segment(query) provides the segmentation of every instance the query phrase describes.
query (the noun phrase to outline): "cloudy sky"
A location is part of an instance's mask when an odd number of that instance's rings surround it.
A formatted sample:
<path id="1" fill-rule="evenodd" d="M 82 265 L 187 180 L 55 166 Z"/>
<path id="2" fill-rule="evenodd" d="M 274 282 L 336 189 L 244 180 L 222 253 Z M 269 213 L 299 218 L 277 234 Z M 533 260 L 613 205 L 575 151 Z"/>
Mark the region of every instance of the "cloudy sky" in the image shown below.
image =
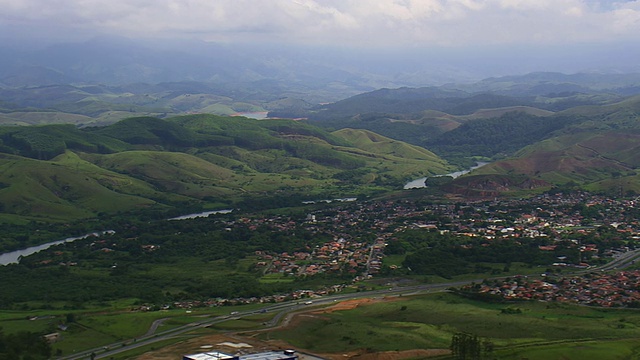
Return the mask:
<path id="1" fill-rule="evenodd" d="M 221 42 L 269 42 L 303 44 L 327 44 L 352 47 L 368 47 L 393 46 L 408 47 L 445 46 L 533 44 L 548 45 L 639 42 L 640 38 L 640 1 L 606 0 L 0 0 L 0 29 L 5 37 L 36 36 L 55 39 L 74 39 L 99 35 L 116 35 L 137 38 L 186 38 Z"/>

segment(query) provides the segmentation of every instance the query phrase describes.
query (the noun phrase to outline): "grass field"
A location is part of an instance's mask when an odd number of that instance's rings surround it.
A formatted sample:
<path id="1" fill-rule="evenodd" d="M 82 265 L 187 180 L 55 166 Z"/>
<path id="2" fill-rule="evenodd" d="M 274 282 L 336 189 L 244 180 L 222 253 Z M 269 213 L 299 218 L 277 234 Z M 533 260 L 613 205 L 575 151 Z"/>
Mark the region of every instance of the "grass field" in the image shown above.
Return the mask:
<path id="1" fill-rule="evenodd" d="M 295 327 L 271 332 L 263 337 L 282 339 L 297 347 L 320 353 L 337 353 L 365 349 L 372 351 L 383 351 L 448 348 L 453 334 L 460 332 L 472 333 L 495 343 L 497 357 L 507 359 L 617 359 L 637 358 L 640 347 L 640 312 L 629 310 L 596 309 L 555 303 L 523 302 L 504 304 L 491 304 L 471 300 L 447 293 L 427 295 L 397 298 L 392 301 L 380 301 L 358 306 L 354 309 L 330 312 L 320 311 L 300 317 Z M 508 308 L 515 311 L 502 311 Z"/>
<path id="2" fill-rule="evenodd" d="M 260 282 L 265 284 L 276 283 L 286 282 L 287 283 L 292 282 L 296 279 L 295 278 L 291 276 L 287 276 L 283 274 L 279 273 L 272 273 L 264 275 L 260 278 Z"/>
<path id="3" fill-rule="evenodd" d="M 494 343 L 496 359 L 574 359 L 578 360 L 603 359 L 640 359 L 640 312 L 629 309 L 603 309 L 557 303 L 530 302 L 488 303 L 468 299 L 449 293 L 434 294 L 380 298 L 343 310 L 315 309 L 296 318 L 289 327 L 255 335 L 261 339 L 281 339 L 295 347 L 317 353 L 337 353 L 361 350 L 373 351 L 398 351 L 416 349 L 448 349 L 453 334 L 460 332 L 475 334 Z M 187 311 L 183 309 L 150 312 L 114 311 L 112 307 L 123 304 L 74 312 L 76 319 L 63 334 L 63 340 L 53 345 L 54 353 L 68 354 L 90 348 L 108 345 L 118 341 L 133 339 L 144 335 L 155 320 L 165 319 L 158 332 L 213 316 L 227 315 L 236 310 L 243 311 L 257 309 L 261 305 L 250 305 L 239 307 L 204 308 Z M 56 326 L 64 321 L 67 314 L 62 310 L 45 312 L 0 312 L 0 325 L 5 332 L 30 331 L 57 331 Z M 273 314 L 266 313 L 247 316 L 217 324 L 208 331 L 251 332 L 270 320 Z M 35 315 L 40 316 L 35 320 L 28 320 Z M 163 344 L 155 344 L 155 350 Z"/>
<path id="4" fill-rule="evenodd" d="M 133 350 L 126 351 L 113 356 L 109 356 L 109 360 L 121 360 L 134 359 L 138 356 L 150 351 L 172 345 L 178 342 L 184 341 L 184 337 L 180 337 L 162 341 L 160 341 L 153 344 L 140 347 Z"/>
<path id="5" fill-rule="evenodd" d="M 242 317 L 238 319 L 234 319 L 213 325 L 210 328 L 227 331 L 237 331 L 254 329 L 262 327 L 264 323 L 272 319 L 274 315 L 273 313 L 266 313 L 262 314 L 256 314 Z"/>
<path id="6" fill-rule="evenodd" d="M 581 342 L 577 341 L 560 343 L 547 345 L 516 347 L 510 349 L 500 350 L 497 354 L 499 358 L 508 359 L 520 359 L 525 358 L 531 360 L 546 360 L 550 359 L 577 360 L 596 360 L 607 359 L 616 360 L 640 359 L 640 346 L 637 339 L 630 340 L 594 341 L 587 341 Z"/>
<path id="7" fill-rule="evenodd" d="M 204 318 L 227 315 L 234 311 L 250 311 L 264 306 L 260 304 L 253 305 L 205 308 L 198 308 L 189 310 L 179 309 L 143 312 L 130 310 L 133 302 L 121 301 L 107 306 L 94 306 L 81 311 L 53 310 L 25 311 L 0 311 L 0 329 L 6 334 L 24 331 L 43 333 L 59 332 L 62 337 L 61 341 L 56 342 L 52 345 L 54 354 L 60 354 L 67 355 L 91 348 L 105 346 L 120 341 L 126 341 L 140 337 L 146 334 L 154 321 L 163 319 L 156 333 L 198 321 Z M 258 314 L 238 320 L 230 320 L 219 325 L 221 329 L 236 330 L 254 329 L 271 318 L 273 314 Z M 68 314 L 74 314 L 74 322 L 68 323 Z M 69 325 L 66 330 L 62 330 L 57 327 L 61 324 Z M 155 348 L 162 346 L 156 344 Z"/>

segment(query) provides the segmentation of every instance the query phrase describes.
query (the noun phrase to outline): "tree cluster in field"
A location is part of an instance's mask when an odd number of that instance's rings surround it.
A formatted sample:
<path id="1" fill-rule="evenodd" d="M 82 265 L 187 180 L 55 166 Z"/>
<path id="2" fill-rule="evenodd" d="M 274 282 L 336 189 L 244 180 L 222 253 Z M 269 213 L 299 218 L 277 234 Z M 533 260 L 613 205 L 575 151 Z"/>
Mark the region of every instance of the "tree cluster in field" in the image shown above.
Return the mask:
<path id="1" fill-rule="evenodd" d="M 459 360 L 474 360 L 493 359 L 494 344 L 487 339 L 482 339 L 476 335 L 460 332 L 453 335 L 450 347 L 454 359 Z"/>
<path id="2" fill-rule="evenodd" d="M 476 272 L 485 272 L 490 269 L 483 267 L 480 263 L 508 264 L 514 262 L 520 262 L 533 265 L 544 265 L 552 263 L 559 254 L 577 256 L 577 251 L 567 244 L 566 248 L 559 247 L 553 252 L 539 250 L 538 246 L 547 244 L 549 240 L 544 238 L 532 239 L 526 242 L 515 241 L 511 238 L 488 241 L 480 238 L 474 238 L 446 233 L 442 234 L 437 231 L 411 230 L 402 233 L 393 241 L 389 243 L 387 250 L 396 253 L 408 253 L 402 265 L 414 274 L 435 275 L 447 278 L 457 275 Z"/>
<path id="3" fill-rule="evenodd" d="M 4 334 L 1 327 L 0 330 L 0 360 L 42 360 L 49 359 L 52 354 L 52 350 L 50 345 L 41 334 L 29 332 L 20 332 L 13 334 Z"/>

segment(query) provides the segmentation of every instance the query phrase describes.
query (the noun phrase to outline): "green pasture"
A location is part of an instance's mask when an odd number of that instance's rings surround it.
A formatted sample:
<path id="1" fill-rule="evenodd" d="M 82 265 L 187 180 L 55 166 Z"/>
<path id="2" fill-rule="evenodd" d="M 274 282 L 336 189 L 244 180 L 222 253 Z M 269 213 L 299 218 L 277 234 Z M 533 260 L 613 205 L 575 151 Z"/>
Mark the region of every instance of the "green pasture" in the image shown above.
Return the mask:
<path id="1" fill-rule="evenodd" d="M 448 348 L 453 334 L 460 332 L 467 332 L 492 341 L 500 358 L 560 359 L 569 348 L 572 354 L 603 353 L 609 351 L 622 357 L 635 353 L 640 345 L 634 342 L 640 339 L 640 312 L 620 309 L 601 309 L 555 303 L 530 302 L 504 303 L 487 303 L 471 300 L 447 293 L 398 298 L 394 301 L 381 302 L 360 306 L 355 309 L 305 316 L 300 324 L 292 329 L 276 330 L 262 337 L 283 339 L 295 346 L 317 352 L 335 353 L 359 349 L 368 349 L 372 351 L 391 351 L 395 350 Z M 587 359 L 598 357 L 581 357 Z"/>
<path id="2" fill-rule="evenodd" d="M 185 340 L 185 337 L 177 337 L 172 339 L 156 342 L 152 344 L 139 347 L 135 349 L 127 351 L 111 356 L 109 356 L 109 360 L 124 360 L 133 359 L 139 356 L 148 352 L 152 351 L 178 343 Z"/>
<path id="3" fill-rule="evenodd" d="M 137 337 L 147 332 L 154 320 L 162 318 L 163 312 L 133 312 L 129 313 L 120 313 L 104 315 L 87 316 L 83 316 L 78 320 L 78 324 L 91 329 L 99 329 L 101 333 L 115 338 L 119 340 L 123 340 Z M 170 314 L 164 313 L 165 317 Z"/>
<path id="4" fill-rule="evenodd" d="M 248 271 L 249 267 L 257 261 L 256 256 L 249 256 L 230 263 L 225 259 L 210 261 L 206 261 L 200 258 L 190 257 L 181 258 L 179 262 L 181 266 L 175 266 L 175 264 L 155 264 L 140 270 L 142 274 L 156 278 L 173 279 L 185 279 L 192 278 L 194 274 L 198 274 L 198 277 L 204 279 L 212 279 L 219 278 L 221 275 Z"/>
<path id="5" fill-rule="evenodd" d="M 52 317 L 34 318 L 32 321 L 27 318 L 13 318 L 5 319 L 3 314 L 0 314 L 1 317 L 3 317 L 0 321 L 0 327 L 5 333 L 7 329 L 11 329 L 11 332 L 26 332 L 49 333 L 58 331 L 56 327 L 58 322 L 57 317 Z"/>
<path id="6" fill-rule="evenodd" d="M 511 348 L 497 351 L 496 354 L 499 359 L 520 359 L 525 358 L 531 360 L 547 360 L 551 359 L 574 360 L 599 360 L 604 359 L 619 360 L 640 359 L 640 345 L 637 338 L 630 340 L 592 341 L 577 341 L 535 345 Z"/>
<path id="7" fill-rule="evenodd" d="M 413 279 L 419 282 L 432 284 L 447 283 L 454 281 L 461 281 L 465 280 L 472 281 L 479 281 L 482 279 L 489 279 L 499 277 L 503 277 L 519 275 L 532 276 L 537 276 L 546 271 L 547 267 L 539 266 L 533 266 L 523 263 L 512 263 L 508 264 L 500 263 L 476 263 L 481 271 L 458 275 L 446 278 L 435 275 L 413 275 L 401 267 L 406 255 L 390 255 L 383 258 L 383 263 L 388 266 L 395 265 L 400 267 L 399 273 L 403 274 L 407 273 L 407 275 L 402 275 L 403 278 L 409 279 Z M 393 272 L 389 275 L 393 276 Z M 506 267 L 508 271 L 505 272 Z"/>
<path id="8" fill-rule="evenodd" d="M 278 283 L 284 282 L 286 283 L 293 282 L 296 278 L 292 276 L 288 276 L 280 273 L 269 273 L 271 274 L 266 274 L 259 279 L 260 282 L 265 284 Z"/>
<path id="9" fill-rule="evenodd" d="M 118 341 L 121 338 L 106 334 L 98 330 L 84 327 L 77 324 L 72 324 L 65 332 L 61 333 L 61 340 L 52 344 L 53 352 L 54 354 L 59 353 L 63 355 L 68 355 L 88 349 L 105 346 Z"/>
<path id="10" fill-rule="evenodd" d="M 235 319 L 231 319 L 227 321 L 210 326 L 210 328 L 219 330 L 230 331 L 239 331 L 250 330 L 263 327 L 264 323 L 272 319 L 275 314 L 273 313 L 266 313 L 262 314 L 258 314 L 243 316 L 240 318 Z"/>
<path id="11" fill-rule="evenodd" d="M 401 267 L 402 263 L 405 259 L 406 258 L 406 254 L 399 255 L 393 254 L 395 255 L 386 255 L 383 259 L 383 264 L 389 266 L 395 265 L 396 266 Z"/>
<path id="12" fill-rule="evenodd" d="M 0 214 L 0 224 L 6 223 L 5 224 L 25 225 L 29 223 L 30 221 L 35 220 L 28 217 L 17 215 L 5 213 L 1 213 L 3 214 Z"/>
<path id="13" fill-rule="evenodd" d="M 201 109 L 202 112 L 207 113 L 222 115 L 230 115 L 236 113 L 237 111 L 235 110 L 230 106 L 223 104 L 218 104 L 220 103 L 216 104 L 209 105 Z"/>
<path id="14" fill-rule="evenodd" d="M 258 309 L 265 305 L 259 304 L 236 306 L 184 309 L 176 309 L 144 312 L 136 311 L 131 311 L 131 301 L 121 301 L 106 307 L 93 307 L 89 310 L 79 311 L 51 310 L 27 311 L 0 311 L 0 327 L 5 334 L 15 333 L 25 331 L 43 333 L 59 332 L 62 339 L 52 345 L 54 353 L 67 355 L 91 348 L 105 346 L 120 341 L 128 341 L 145 335 L 155 320 L 164 319 L 157 329 L 156 333 L 217 316 L 228 315 L 234 311 L 249 311 Z M 273 314 L 266 313 L 246 316 L 239 320 L 230 320 L 219 326 L 223 328 L 242 330 L 254 329 L 271 318 Z M 75 322 L 67 323 L 67 314 L 73 314 Z M 68 326 L 66 330 L 62 330 L 57 327 L 62 323 Z M 116 310 L 112 306 L 124 306 Z"/>

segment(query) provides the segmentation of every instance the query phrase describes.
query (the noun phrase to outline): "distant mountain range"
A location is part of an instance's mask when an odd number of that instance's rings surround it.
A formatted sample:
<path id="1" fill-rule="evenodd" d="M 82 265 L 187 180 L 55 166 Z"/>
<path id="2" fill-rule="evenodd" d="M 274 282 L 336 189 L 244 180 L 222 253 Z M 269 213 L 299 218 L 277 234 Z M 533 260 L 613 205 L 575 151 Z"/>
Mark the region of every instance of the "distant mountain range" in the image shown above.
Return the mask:
<path id="1" fill-rule="evenodd" d="M 183 82 L 205 82 L 219 88 L 256 91 L 279 97 L 295 97 L 314 103 L 335 101 L 357 94 L 382 88 L 437 86 L 448 84 L 474 84 L 466 88 L 455 87 L 469 92 L 505 90 L 507 77 L 497 82 L 492 79 L 477 83 L 482 78 L 547 69 L 576 72 L 595 69 L 605 73 L 616 74 L 640 71 L 633 59 L 602 59 L 601 54 L 608 50 L 617 54 L 620 49 L 577 49 L 569 54 L 557 49 L 549 52 L 559 60 L 583 55 L 579 60 L 565 61 L 573 66 L 556 67 L 543 61 L 539 49 L 520 49 L 514 58 L 496 59 L 491 48 L 465 50 L 474 52 L 474 58 L 464 56 L 464 52 L 443 48 L 404 51 L 387 49 L 375 50 L 337 48 L 285 47 L 274 44 L 240 44 L 166 40 L 134 40 L 125 38 L 101 36 L 82 42 L 52 44 L 48 46 L 30 46 L 26 44 L 0 43 L 0 87 L 30 87 L 67 84 L 84 84 L 124 85 L 135 83 L 153 84 Z M 565 87 L 563 91 L 578 91 L 589 82 L 589 75 L 567 76 L 564 82 L 579 87 Z M 558 81 L 557 74 L 547 81 Z M 599 84 L 604 84 L 597 76 L 593 75 Z M 535 52 L 535 56 L 527 57 L 528 52 Z M 544 75 L 536 80 L 545 81 Z"/>
<path id="2" fill-rule="evenodd" d="M 335 101 L 348 96 L 386 86 L 392 87 L 416 83 L 381 70 L 387 67 L 371 64 L 371 60 L 361 58 L 358 52 L 346 54 L 338 52 L 329 53 L 321 49 L 293 48 L 282 48 L 265 45 L 222 44 L 201 42 L 142 41 L 111 37 L 99 37 L 84 42 L 59 44 L 32 50 L 16 49 L 8 47 L 0 48 L 0 87 L 15 88 L 68 84 L 101 84 L 110 86 L 137 83 L 151 84 L 185 82 L 200 82 L 228 92 L 257 93 L 274 97 L 298 97 L 312 102 Z"/>
<path id="3" fill-rule="evenodd" d="M 317 83 L 316 89 L 309 89 L 308 82 L 296 81 L 289 82 L 264 79 L 256 82 L 183 81 L 152 83 L 139 82 L 114 85 L 63 82 L 69 80 L 63 72 L 55 71 L 56 77 L 52 78 L 52 84 L 0 87 L 0 124 L 39 124 L 50 123 L 99 124 L 106 125 L 130 116 L 148 115 L 161 117 L 190 113 L 208 113 L 222 115 L 249 112 L 269 112 L 271 117 L 304 118 L 322 121 L 329 126 L 343 127 L 356 117 L 371 119 L 382 115 L 419 120 L 425 111 L 430 111 L 426 116 L 449 121 L 452 116 L 488 116 L 483 111 L 496 108 L 525 107 L 555 112 L 580 105 L 598 105 L 619 101 L 640 91 L 640 74 L 578 74 L 542 73 L 486 79 L 477 83 L 414 88 L 384 88 L 349 96 L 344 94 L 356 91 L 357 86 L 351 87 L 341 83 L 342 91 L 334 91 L 333 86 L 337 84 Z M 341 95 L 345 97 L 326 103 L 318 100 Z M 52 71 L 38 67 L 36 73 Z"/>
<path id="4" fill-rule="evenodd" d="M 481 109 L 498 108 L 512 106 L 529 106 L 552 111 L 557 111 L 580 105 L 596 105 L 619 100 L 627 96 L 640 94 L 640 73 L 628 74 L 577 74 L 569 75 L 558 73 L 533 73 L 525 75 L 491 78 L 470 84 L 449 84 L 436 87 L 381 89 L 361 94 L 329 104 L 308 108 L 306 112 L 299 112 L 291 115 L 308 117 L 312 119 L 332 119 L 379 113 L 400 114 L 415 113 L 427 110 L 437 110 L 453 115 L 468 115 Z M 274 115 L 285 115 L 284 112 L 274 112 Z"/>
<path id="5" fill-rule="evenodd" d="M 3 212 L 25 217 L 59 215 L 63 218 L 77 218 L 106 212 L 153 206 L 181 206 L 205 203 L 223 205 L 241 202 L 244 195 L 258 197 L 273 191 L 353 192 L 400 188 L 404 180 L 470 166 L 479 160 L 493 162 L 440 188 L 452 193 L 484 196 L 577 186 L 599 191 L 640 193 L 637 160 L 640 104 L 640 74 L 558 73 L 549 72 L 489 78 L 474 82 L 422 87 L 395 87 L 405 75 L 376 72 L 375 63 L 352 68 L 325 61 L 328 55 L 315 53 L 296 58 L 293 53 L 275 52 L 267 46 L 249 49 L 226 45 L 195 46 L 187 53 L 113 39 L 96 39 L 86 43 L 55 46 L 35 52 L 17 52 L 0 59 L 0 125 L 0 142 L 0 151 L 4 164 L 20 164 L 2 173 L 0 183 Z M 307 119 L 302 121 L 278 120 L 259 121 L 214 116 L 266 112 L 275 117 Z M 94 196 L 122 198 L 117 209 Z"/>

